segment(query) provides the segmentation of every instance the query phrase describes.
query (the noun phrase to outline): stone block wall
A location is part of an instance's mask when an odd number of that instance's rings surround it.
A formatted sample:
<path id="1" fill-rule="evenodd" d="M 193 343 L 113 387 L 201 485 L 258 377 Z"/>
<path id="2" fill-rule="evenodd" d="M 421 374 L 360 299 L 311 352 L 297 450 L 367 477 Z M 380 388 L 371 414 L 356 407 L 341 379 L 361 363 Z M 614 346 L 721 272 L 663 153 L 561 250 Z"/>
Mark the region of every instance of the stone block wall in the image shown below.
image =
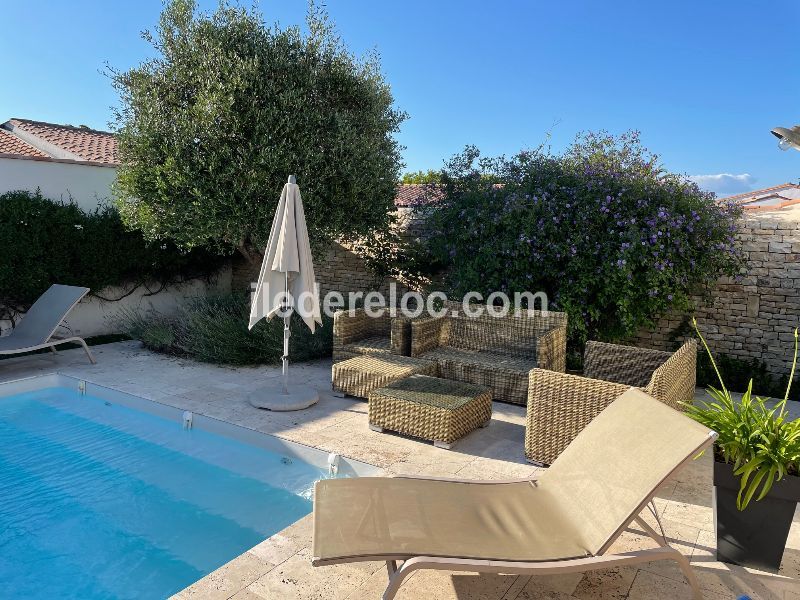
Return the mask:
<path id="1" fill-rule="evenodd" d="M 750 213 L 743 216 L 743 228 L 739 235 L 747 258 L 747 272 L 740 281 L 725 279 L 719 281 L 713 292 L 713 299 L 709 304 L 699 301 L 695 315 L 712 351 L 743 359 L 757 359 L 765 363 L 770 372 L 778 375 L 788 373 L 791 367 L 795 327 L 800 326 L 800 211 L 785 210 L 766 213 Z M 690 314 L 670 314 L 659 320 L 654 329 L 640 331 L 635 342 L 640 345 L 670 350 L 691 333 Z"/>
<path id="2" fill-rule="evenodd" d="M 349 292 L 362 292 L 377 291 L 388 294 L 390 283 L 395 282 L 398 297 L 409 289 L 388 277 L 379 277 L 369 270 L 363 258 L 352 250 L 336 242 L 328 248 L 323 257 L 314 256 L 315 275 L 319 283 L 322 297 L 329 291 L 337 291 L 343 294 L 346 300 Z M 408 207 L 402 207 L 397 210 L 397 229 L 401 236 L 409 240 L 418 241 L 427 237 L 424 215 L 419 210 Z M 236 255 L 233 260 L 232 277 L 232 290 L 250 290 L 251 282 L 255 282 L 259 274 L 260 264 L 251 265 L 243 257 Z"/>
<path id="3" fill-rule="evenodd" d="M 401 236 L 410 241 L 426 241 L 430 236 L 430 232 L 427 221 L 427 214 L 424 208 L 403 207 L 399 207 L 395 213 L 397 230 Z"/>
<path id="4" fill-rule="evenodd" d="M 375 291 L 388 292 L 390 282 L 389 278 L 378 277 L 368 269 L 363 259 L 358 256 L 351 250 L 337 243 L 331 245 L 322 257 L 314 257 L 315 276 L 320 286 L 320 293 L 323 298 L 328 291 L 337 291 L 342 293 L 346 300 L 349 292 L 364 292 Z M 250 290 L 251 282 L 255 282 L 259 274 L 260 264 L 250 264 L 244 258 L 236 257 L 233 264 L 232 288 L 236 290 Z M 400 285 L 397 293 L 402 293 Z"/>

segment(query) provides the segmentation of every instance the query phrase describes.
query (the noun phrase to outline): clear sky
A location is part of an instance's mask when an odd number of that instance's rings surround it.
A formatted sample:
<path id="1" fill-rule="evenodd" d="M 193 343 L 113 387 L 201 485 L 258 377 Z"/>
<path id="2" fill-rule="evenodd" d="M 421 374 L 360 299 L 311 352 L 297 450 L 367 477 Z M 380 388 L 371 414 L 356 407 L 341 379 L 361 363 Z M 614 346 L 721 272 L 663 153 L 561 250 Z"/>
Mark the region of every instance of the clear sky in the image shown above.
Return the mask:
<path id="1" fill-rule="evenodd" d="M 410 114 L 400 133 L 407 170 L 440 168 L 446 158 L 471 143 L 487 154 L 513 153 L 524 147 L 537 146 L 552 129 L 552 148 L 559 151 L 581 130 L 641 130 L 644 144 L 661 155 L 668 169 L 697 176 L 704 187 L 726 194 L 799 180 L 800 152 L 780 152 L 769 129 L 800 123 L 800 49 L 793 34 L 800 17 L 800 5 L 796 0 L 744 1 L 707 1 L 483 0 L 327 0 L 327 9 L 349 47 L 358 53 L 377 47 L 398 106 Z M 4 23 L 0 40 L 0 120 L 16 117 L 107 128 L 116 96 L 102 70 L 105 63 L 124 70 L 153 52 L 138 33 L 155 25 L 161 6 L 160 0 L 113 1 L 85 0 L 0 0 Z M 268 22 L 303 23 L 305 0 L 263 0 L 259 7 Z M 215 0 L 200 2 L 204 9 L 214 8 Z"/>

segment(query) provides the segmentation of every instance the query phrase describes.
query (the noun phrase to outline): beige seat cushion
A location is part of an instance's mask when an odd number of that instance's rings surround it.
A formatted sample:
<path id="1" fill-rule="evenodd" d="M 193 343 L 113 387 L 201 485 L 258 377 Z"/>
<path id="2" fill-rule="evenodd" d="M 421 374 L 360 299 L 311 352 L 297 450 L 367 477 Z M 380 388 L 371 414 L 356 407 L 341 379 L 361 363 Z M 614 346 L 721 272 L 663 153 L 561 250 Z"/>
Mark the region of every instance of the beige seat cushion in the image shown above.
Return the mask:
<path id="1" fill-rule="evenodd" d="M 325 479 L 315 486 L 313 556 L 318 561 L 347 557 L 369 557 L 373 559 L 405 558 L 416 555 L 506 560 L 540 560 L 563 559 L 586 556 L 586 548 L 580 544 L 581 535 L 561 517 L 559 508 L 548 494 L 539 493 L 534 483 L 483 484 L 391 478 Z"/>
<path id="2" fill-rule="evenodd" d="M 475 350 L 447 347 L 439 347 L 424 354 L 423 358 L 431 360 L 454 362 L 477 366 L 490 366 L 496 368 L 527 373 L 538 365 L 535 358 L 522 357 L 484 350 Z"/>
<path id="3" fill-rule="evenodd" d="M 378 354 L 391 353 L 391 342 L 389 337 L 383 336 L 377 336 L 364 338 L 352 343 L 344 345 L 342 351 L 358 354 Z"/>
<path id="4" fill-rule="evenodd" d="M 446 347 L 439 347 L 423 354 L 420 358 L 437 362 L 439 366 L 439 375 L 444 378 L 471 383 L 488 387 L 492 389 L 495 400 L 525 405 L 527 401 L 528 379 L 528 372 L 537 366 L 536 358 L 526 358 L 493 352 Z"/>

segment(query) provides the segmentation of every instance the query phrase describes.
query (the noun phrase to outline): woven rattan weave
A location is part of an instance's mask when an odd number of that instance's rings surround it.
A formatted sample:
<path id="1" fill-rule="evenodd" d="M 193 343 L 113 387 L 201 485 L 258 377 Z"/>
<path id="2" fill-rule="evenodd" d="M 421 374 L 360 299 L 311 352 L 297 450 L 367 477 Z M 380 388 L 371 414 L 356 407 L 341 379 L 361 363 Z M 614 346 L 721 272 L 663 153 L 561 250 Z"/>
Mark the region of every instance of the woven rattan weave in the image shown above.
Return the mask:
<path id="1" fill-rule="evenodd" d="M 567 317 L 565 313 L 524 310 L 498 318 L 486 314 L 474 317 L 461 314 L 412 320 L 411 356 L 436 360 L 439 365 L 440 377 L 487 386 L 492 389 L 494 399 L 524 405 L 527 400 L 529 370 L 535 367 L 563 372 L 566 366 L 566 353 Z"/>
<path id="2" fill-rule="evenodd" d="M 373 391 L 369 395 L 369 419 L 370 427 L 377 430 L 387 429 L 408 435 L 434 441 L 436 446 L 448 448 L 454 442 L 475 429 L 489 423 L 492 412 L 492 394 L 488 387 L 422 375 L 414 375 Z"/>
<path id="3" fill-rule="evenodd" d="M 379 355 L 360 355 L 332 365 L 332 384 L 333 390 L 344 394 L 363 398 L 367 398 L 370 391 L 415 374 L 438 375 L 438 365 L 433 361 L 390 354 Z"/>
<path id="4" fill-rule="evenodd" d="M 345 310 L 337 311 L 334 315 L 333 346 L 333 361 L 337 362 L 365 354 L 393 354 L 409 356 L 411 348 L 411 319 L 401 316 L 391 317 L 388 310 L 384 310 L 378 317 L 368 315 L 364 308 L 351 311 Z"/>
<path id="5" fill-rule="evenodd" d="M 597 342 L 588 342 L 585 350 L 584 376 L 580 376 L 535 369 L 530 372 L 529 381 L 525 449 L 526 457 L 536 463 L 551 464 L 584 427 L 615 399 L 631 387 L 637 387 L 668 406 L 679 409 L 679 402 L 689 400 L 693 397 L 696 380 L 697 343 L 690 339 L 675 353 Z"/>

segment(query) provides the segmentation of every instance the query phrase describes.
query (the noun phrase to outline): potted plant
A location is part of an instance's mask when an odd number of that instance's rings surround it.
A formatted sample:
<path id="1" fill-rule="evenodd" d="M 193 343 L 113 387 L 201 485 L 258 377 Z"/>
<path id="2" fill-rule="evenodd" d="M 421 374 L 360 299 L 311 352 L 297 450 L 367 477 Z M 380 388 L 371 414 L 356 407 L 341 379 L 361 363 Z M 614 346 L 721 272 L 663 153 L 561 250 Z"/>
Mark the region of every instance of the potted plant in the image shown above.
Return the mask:
<path id="1" fill-rule="evenodd" d="M 740 400 L 735 401 L 726 387 L 706 342 L 693 319 L 693 323 L 718 377 L 721 389 L 708 387 L 711 401 L 685 405 L 688 415 L 719 434 L 714 447 L 714 515 L 717 543 L 717 560 L 774 572 L 778 571 L 796 506 L 800 498 L 800 419 L 790 420 L 785 409 L 796 366 L 798 350 L 798 333 L 795 329 L 795 353 L 785 397 L 774 405 L 752 395 L 752 379 Z"/>

